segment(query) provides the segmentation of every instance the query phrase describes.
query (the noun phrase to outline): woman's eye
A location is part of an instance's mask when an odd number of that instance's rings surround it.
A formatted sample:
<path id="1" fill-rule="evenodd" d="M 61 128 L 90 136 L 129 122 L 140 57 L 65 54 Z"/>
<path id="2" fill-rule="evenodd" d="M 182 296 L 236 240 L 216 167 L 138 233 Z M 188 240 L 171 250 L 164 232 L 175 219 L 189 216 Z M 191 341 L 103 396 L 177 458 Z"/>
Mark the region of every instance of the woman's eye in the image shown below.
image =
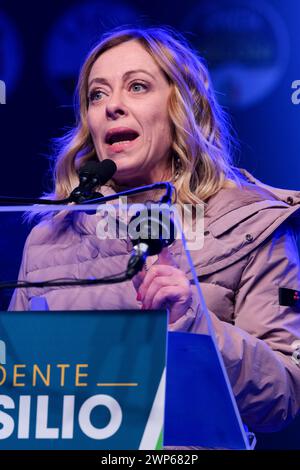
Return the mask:
<path id="1" fill-rule="evenodd" d="M 130 88 L 131 90 L 138 93 L 142 91 L 145 91 L 147 89 L 147 85 L 142 83 L 136 82 L 134 83 L 130 86 Z"/>
<path id="2" fill-rule="evenodd" d="M 89 102 L 98 101 L 102 99 L 104 95 L 104 93 L 103 92 L 99 90 L 94 90 L 96 91 L 92 91 L 89 96 Z"/>

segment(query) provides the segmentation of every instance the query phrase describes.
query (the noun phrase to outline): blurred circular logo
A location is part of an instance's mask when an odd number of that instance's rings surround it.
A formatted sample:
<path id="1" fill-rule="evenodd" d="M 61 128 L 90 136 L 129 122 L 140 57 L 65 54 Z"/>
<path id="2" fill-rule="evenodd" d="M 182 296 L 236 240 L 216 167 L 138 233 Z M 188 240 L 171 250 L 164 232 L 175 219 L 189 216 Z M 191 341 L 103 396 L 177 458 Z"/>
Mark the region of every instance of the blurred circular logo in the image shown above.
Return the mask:
<path id="1" fill-rule="evenodd" d="M 45 62 L 46 79 L 58 100 L 69 105 L 72 103 L 72 99 L 77 81 L 80 68 L 88 51 L 98 42 L 102 34 L 108 30 L 121 25 L 136 24 L 138 16 L 136 12 L 126 5 L 121 5 L 110 2 L 99 1 L 95 2 L 90 2 L 75 6 L 64 13 L 57 21 L 49 35 L 46 45 Z"/>
<path id="2" fill-rule="evenodd" d="M 221 5 L 213 1 L 202 4 L 187 17 L 183 25 L 183 29 L 188 29 L 196 33 L 195 45 L 207 61 L 215 89 L 222 104 L 244 108 L 254 104 L 261 100 L 271 93 L 278 83 L 286 69 L 289 53 L 289 41 L 287 29 L 282 19 L 276 10 L 270 5 L 263 1 L 248 1 L 244 0 L 237 2 L 233 0 L 224 0 Z"/>
<path id="3" fill-rule="evenodd" d="M 8 17 L 0 9 L 0 80 L 4 82 L 6 87 L 6 91 L 8 94 L 13 91 L 20 76 L 20 71 L 22 59 L 21 46 L 21 42 L 18 33 L 16 29 Z"/>

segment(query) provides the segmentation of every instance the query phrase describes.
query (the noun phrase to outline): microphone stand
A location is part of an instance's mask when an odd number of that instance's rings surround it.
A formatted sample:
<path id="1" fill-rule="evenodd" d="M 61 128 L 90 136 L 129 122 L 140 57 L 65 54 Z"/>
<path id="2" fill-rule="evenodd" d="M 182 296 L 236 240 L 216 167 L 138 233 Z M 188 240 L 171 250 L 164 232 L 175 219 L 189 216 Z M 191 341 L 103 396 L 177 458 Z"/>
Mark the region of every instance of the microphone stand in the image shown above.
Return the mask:
<path id="1" fill-rule="evenodd" d="M 132 278 L 143 266 L 146 255 L 138 249 L 130 259 L 126 271 L 113 276 L 101 279 L 81 279 L 77 280 L 71 279 L 59 279 L 41 282 L 28 282 L 24 281 L 0 282 L 0 289 L 24 288 L 54 286 L 63 286 L 88 285 L 107 284 L 123 282 Z M 167 190 L 159 202 L 170 204 L 172 201 L 172 194 L 175 187 L 169 182 L 161 182 L 145 186 L 136 188 L 107 196 L 93 199 L 88 199 L 80 202 L 80 205 L 84 206 L 88 204 L 102 204 L 118 198 L 122 196 L 130 196 L 146 192 L 152 190 L 163 189 Z M 25 201 L 25 204 L 37 204 L 41 203 L 46 204 L 62 204 L 67 200 L 53 201 L 42 199 L 2 198 L 0 196 L 0 206 L 4 201 L 10 200 L 12 205 L 18 205 Z"/>
<path id="2" fill-rule="evenodd" d="M 83 201 L 88 202 L 92 198 L 103 198 L 103 195 L 100 193 L 94 192 L 86 196 L 82 194 L 78 193 L 76 197 L 71 194 L 68 198 L 57 200 L 53 200 L 37 198 L 29 198 L 7 197 L 0 197 L 0 206 L 5 206 L 26 205 L 62 205 L 74 202 L 77 204 L 81 204 Z"/>
<path id="3" fill-rule="evenodd" d="M 153 190 L 161 189 L 165 189 L 167 191 L 161 199 L 159 203 L 166 203 L 168 204 L 172 202 L 172 194 L 175 189 L 173 185 L 169 182 L 160 182 L 157 183 L 119 192 L 111 195 L 99 198 L 93 199 L 88 199 L 80 204 L 100 204 L 105 203 L 123 196 L 130 196 L 142 193 Z"/>
<path id="4" fill-rule="evenodd" d="M 172 195 L 174 188 L 172 184 L 168 182 L 162 182 L 136 188 L 113 194 L 108 196 L 94 197 L 97 193 L 93 193 L 88 197 L 84 200 L 79 203 L 82 204 L 102 204 L 118 198 L 124 196 L 130 196 L 145 192 L 152 190 L 161 189 L 165 189 L 166 191 L 160 202 L 163 203 L 171 203 L 172 199 Z M 11 205 L 11 206 L 18 205 L 31 205 L 35 204 L 48 205 L 57 205 L 66 204 L 70 202 L 75 202 L 67 198 L 60 200 L 52 200 L 36 198 L 0 197 L 0 206 Z"/>
<path id="5" fill-rule="evenodd" d="M 11 206 L 18 205 L 33 205 L 37 204 L 46 205 L 54 205 L 65 204 L 69 202 L 69 198 L 61 200 L 52 200 L 36 198 L 29 198 L 7 197 L 1 197 L 0 195 L 0 206 L 4 206 L 11 205 Z"/>

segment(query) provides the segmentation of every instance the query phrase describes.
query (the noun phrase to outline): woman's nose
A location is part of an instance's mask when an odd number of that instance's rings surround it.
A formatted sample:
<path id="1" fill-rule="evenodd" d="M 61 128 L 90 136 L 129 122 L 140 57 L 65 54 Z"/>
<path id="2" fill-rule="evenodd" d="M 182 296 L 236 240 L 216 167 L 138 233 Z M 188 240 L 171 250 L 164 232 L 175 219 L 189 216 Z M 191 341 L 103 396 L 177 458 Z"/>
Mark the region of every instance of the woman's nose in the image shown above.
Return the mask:
<path id="1" fill-rule="evenodd" d="M 106 114 L 108 118 L 114 120 L 127 115 L 127 111 L 126 107 L 123 103 L 119 94 L 117 96 L 115 93 L 115 95 L 111 97 L 111 100 L 107 102 L 106 110 Z"/>

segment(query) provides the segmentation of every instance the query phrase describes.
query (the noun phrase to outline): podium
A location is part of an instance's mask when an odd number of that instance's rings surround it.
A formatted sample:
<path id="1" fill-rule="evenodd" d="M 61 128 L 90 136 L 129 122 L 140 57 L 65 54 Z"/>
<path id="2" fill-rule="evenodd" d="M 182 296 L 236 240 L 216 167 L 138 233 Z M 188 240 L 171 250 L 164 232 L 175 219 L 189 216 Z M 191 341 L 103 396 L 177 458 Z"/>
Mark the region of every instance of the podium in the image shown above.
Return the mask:
<path id="1" fill-rule="evenodd" d="M 7 312 L 10 293 L 3 289 L 4 282 L 16 278 L 23 245 L 34 224 L 26 221 L 35 212 L 54 212 L 54 221 L 63 210 L 85 233 L 82 245 L 67 244 L 62 253 L 73 249 L 79 258 L 78 271 L 68 272 L 68 279 L 77 279 L 79 270 L 83 279 L 103 278 L 103 270 L 111 269 L 101 256 L 103 245 L 105 254 L 113 239 L 108 234 L 103 238 L 103 217 L 115 230 L 114 217 L 118 219 L 118 241 L 113 247 L 128 251 L 118 260 L 126 266 L 131 252 L 127 236 L 120 238 L 120 227 L 127 228 L 123 209 L 111 203 L 107 209 L 93 205 L 85 206 L 44 207 L 38 206 L 0 207 L 0 216 L 5 232 L 1 239 L 0 254 L 3 261 L 1 269 L 0 360 L 0 449 L 75 449 L 116 450 L 178 448 L 227 449 L 251 449 L 250 444 L 237 407 L 221 355 L 217 347 L 210 318 L 194 268 L 185 233 L 176 209 L 172 212 L 177 232 L 176 242 L 168 249 L 172 250 L 180 268 L 187 272 L 194 287 L 202 317 L 203 333 L 197 334 L 181 331 L 168 331 L 168 310 L 141 310 L 132 299 L 134 288 L 131 281 L 114 285 L 111 291 L 109 284 L 76 287 L 76 296 L 72 287 L 64 287 L 57 291 L 57 304 L 55 298 L 56 293 L 40 288 L 22 289 L 24 298 L 28 298 L 27 308 L 21 308 L 13 300 Z M 53 242 L 48 251 L 53 249 L 52 261 L 61 247 Z M 50 221 L 34 228 L 36 234 Z M 26 259 L 35 254 L 26 251 Z M 42 264 L 37 258 L 32 264 Z M 31 269 L 25 268 L 22 273 L 28 273 Z M 89 270 L 84 274 L 85 262 Z M 25 281 L 33 281 L 29 274 Z M 100 254 L 95 258 L 95 248 Z M 118 273 L 105 273 L 111 276 Z"/>

